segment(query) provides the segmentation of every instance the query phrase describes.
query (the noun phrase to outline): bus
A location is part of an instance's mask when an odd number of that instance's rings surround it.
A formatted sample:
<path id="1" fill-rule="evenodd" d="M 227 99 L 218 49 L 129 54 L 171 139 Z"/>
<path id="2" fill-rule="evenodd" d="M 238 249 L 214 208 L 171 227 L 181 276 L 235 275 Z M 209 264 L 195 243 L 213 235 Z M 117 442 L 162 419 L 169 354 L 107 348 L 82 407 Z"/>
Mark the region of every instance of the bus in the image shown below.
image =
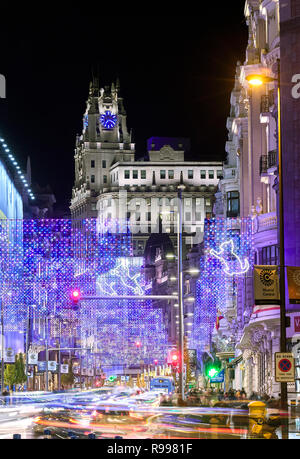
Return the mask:
<path id="1" fill-rule="evenodd" d="M 175 385 L 173 377 L 159 376 L 161 377 L 156 377 L 151 379 L 150 382 L 150 391 L 158 391 L 162 393 L 166 393 L 170 394 L 174 392 L 175 390 Z"/>

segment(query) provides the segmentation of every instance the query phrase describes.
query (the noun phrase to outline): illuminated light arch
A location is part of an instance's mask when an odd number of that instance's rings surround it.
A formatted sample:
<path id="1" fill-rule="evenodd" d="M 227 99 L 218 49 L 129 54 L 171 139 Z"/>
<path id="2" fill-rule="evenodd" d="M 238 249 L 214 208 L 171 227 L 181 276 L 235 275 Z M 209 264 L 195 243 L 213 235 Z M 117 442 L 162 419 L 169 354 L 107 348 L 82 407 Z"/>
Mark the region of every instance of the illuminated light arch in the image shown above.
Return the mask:
<path id="1" fill-rule="evenodd" d="M 223 271 L 230 276 L 241 275 L 247 273 L 250 267 L 248 259 L 246 257 L 243 262 L 240 257 L 234 252 L 235 248 L 234 246 L 234 242 L 231 238 L 229 241 L 226 241 L 221 244 L 219 252 L 213 249 L 210 250 L 210 254 L 217 258 L 224 266 Z M 228 246 L 230 249 L 231 258 L 235 258 L 237 263 L 241 270 L 232 269 L 231 263 L 225 259 L 226 253 L 226 249 Z"/>

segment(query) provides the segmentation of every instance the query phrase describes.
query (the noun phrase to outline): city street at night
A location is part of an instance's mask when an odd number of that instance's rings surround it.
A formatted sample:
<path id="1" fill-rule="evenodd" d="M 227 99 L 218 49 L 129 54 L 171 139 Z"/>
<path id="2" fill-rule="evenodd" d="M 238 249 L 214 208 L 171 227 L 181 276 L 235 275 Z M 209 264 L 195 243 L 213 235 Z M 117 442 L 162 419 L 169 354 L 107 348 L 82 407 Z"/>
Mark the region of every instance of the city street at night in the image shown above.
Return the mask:
<path id="1" fill-rule="evenodd" d="M 260 433 L 251 428 L 248 405 L 252 401 L 240 402 L 215 402 L 211 400 L 212 406 L 193 406 L 185 407 L 171 406 L 167 407 L 160 404 L 161 396 L 157 393 L 147 392 L 137 395 L 126 387 L 118 388 L 109 387 L 102 390 L 97 390 L 55 395 L 43 394 L 23 395 L 17 400 L 10 399 L 7 406 L 1 408 L 0 417 L 0 438 L 5 439 L 12 438 L 17 432 L 24 439 L 50 438 L 57 439 L 77 438 L 82 439 L 89 439 L 89 435 L 94 434 L 96 439 L 112 439 L 119 437 L 126 439 L 235 439 L 260 438 L 281 438 L 281 420 L 285 418 L 284 414 L 280 410 L 271 408 L 267 410 L 267 416 L 262 425 L 255 423 L 256 427 L 261 427 Z M 300 414 L 290 410 L 287 415 L 289 420 L 288 425 L 289 439 L 297 438 L 300 434 L 299 428 Z"/>
<path id="2" fill-rule="evenodd" d="M 99 440 L 97 453 L 102 457 L 175 455 L 193 456 L 204 440 L 248 440 L 264 440 L 263 445 L 287 445 L 283 442 L 300 438 L 300 0 L 236 0 L 232 2 L 201 2 L 199 14 L 185 15 L 173 9 L 137 16 L 120 14 L 117 4 L 81 9 L 76 6 L 58 12 L 50 5 L 51 14 L 27 10 L 28 16 L 4 6 L 0 30 L 0 316 L 0 440 L 31 440 L 10 445 L 39 445 L 38 440 Z M 212 446 L 211 453 L 234 450 Z M 238 454 L 248 454 L 247 445 Z M 33 455 L 42 449 L 32 446 Z M 84 447 L 84 456 L 92 454 Z"/>

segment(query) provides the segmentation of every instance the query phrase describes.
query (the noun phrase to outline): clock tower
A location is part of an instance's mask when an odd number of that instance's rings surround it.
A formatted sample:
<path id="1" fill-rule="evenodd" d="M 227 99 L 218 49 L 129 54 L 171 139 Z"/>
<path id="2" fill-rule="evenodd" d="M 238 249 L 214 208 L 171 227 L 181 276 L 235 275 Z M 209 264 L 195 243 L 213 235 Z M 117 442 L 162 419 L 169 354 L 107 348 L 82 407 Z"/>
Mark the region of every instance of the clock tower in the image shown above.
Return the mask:
<path id="1" fill-rule="evenodd" d="M 120 88 L 119 81 L 103 88 L 99 88 L 99 82 L 96 77 L 90 84 L 89 95 L 86 105 L 86 110 L 83 117 L 83 127 L 82 134 L 76 138 L 75 159 L 75 183 L 72 191 L 71 210 L 72 218 L 80 220 L 86 218 L 97 217 L 96 204 L 98 196 L 111 186 L 110 167 L 117 162 L 132 162 L 135 158 L 135 146 L 127 129 L 126 115 L 123 100 L 119 95 Z"/>

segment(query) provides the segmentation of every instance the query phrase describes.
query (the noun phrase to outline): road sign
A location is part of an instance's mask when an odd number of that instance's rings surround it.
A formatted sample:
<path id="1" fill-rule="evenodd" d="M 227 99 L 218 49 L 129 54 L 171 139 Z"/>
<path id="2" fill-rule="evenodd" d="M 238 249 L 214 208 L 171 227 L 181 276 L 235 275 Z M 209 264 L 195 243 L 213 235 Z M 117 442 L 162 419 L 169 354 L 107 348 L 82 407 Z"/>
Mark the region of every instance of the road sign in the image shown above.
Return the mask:
<path id="1" fill-rule="evenodd" d="M 281 353 L 277 352 L 279 353 L 275 353 L 275 378 L 276 382 L 294 382 L 295 380 L 295 371 L 294 358 L 292 353 Z"/>
<path id="2" fill-rule="evenodd" d="M 212 378 L 210 378 L 210 382 L 213 383 L 223 383 L 224 381 L 224 368 L 222 371 L 217 374 L 217 375 Z"/>

